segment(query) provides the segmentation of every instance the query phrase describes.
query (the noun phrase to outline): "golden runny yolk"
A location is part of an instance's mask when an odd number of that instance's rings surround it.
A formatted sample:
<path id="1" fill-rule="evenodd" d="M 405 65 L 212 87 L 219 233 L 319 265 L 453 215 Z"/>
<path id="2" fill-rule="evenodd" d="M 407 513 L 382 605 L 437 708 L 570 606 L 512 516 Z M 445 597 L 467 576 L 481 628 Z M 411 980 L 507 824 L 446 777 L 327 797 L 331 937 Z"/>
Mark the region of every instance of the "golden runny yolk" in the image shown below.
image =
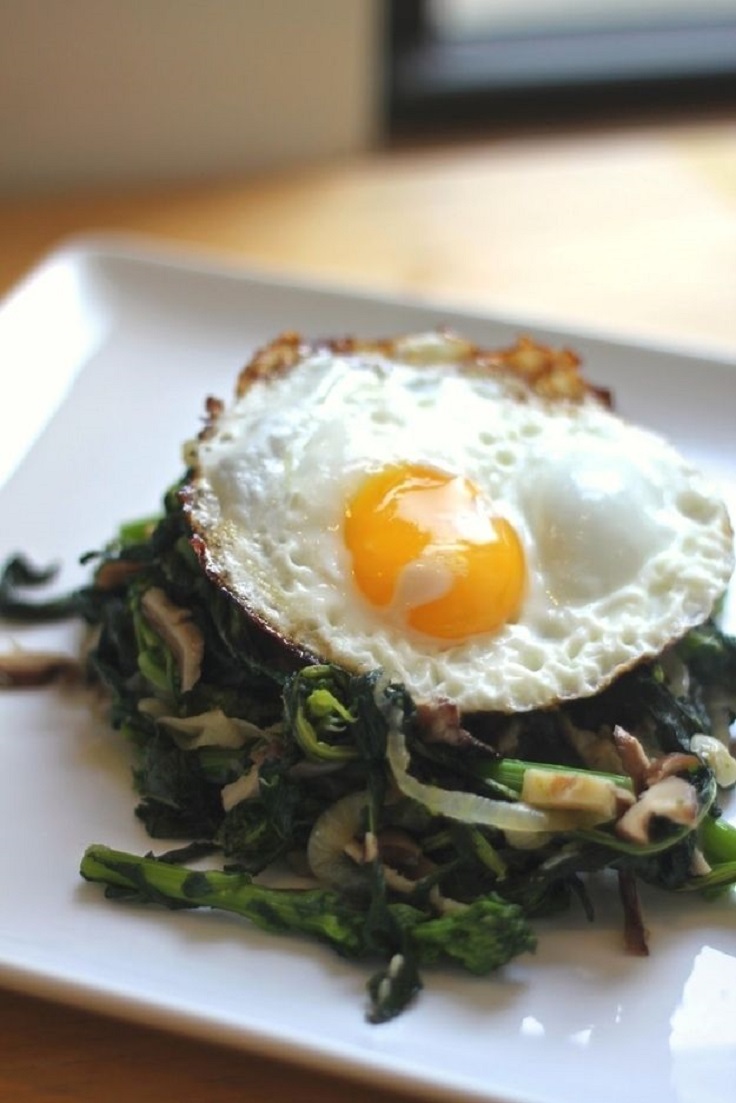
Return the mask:
<path id="1" fill-rule="evenodd" d="M 488 503 L 470 480 L 420 465 L 403 464 L 386 467 L 366 477 L 345 509 L 344 540 L 350 553 L 355 581 L 362 594 L 376 607 L 388 607 L 413 629 L 442 640 L 459 640 L 472 635 L 495 631 L 518 615 L 524 592 L 526 570 L 522 546 L 514 528 L 506 519 L 494 516 Z"/>

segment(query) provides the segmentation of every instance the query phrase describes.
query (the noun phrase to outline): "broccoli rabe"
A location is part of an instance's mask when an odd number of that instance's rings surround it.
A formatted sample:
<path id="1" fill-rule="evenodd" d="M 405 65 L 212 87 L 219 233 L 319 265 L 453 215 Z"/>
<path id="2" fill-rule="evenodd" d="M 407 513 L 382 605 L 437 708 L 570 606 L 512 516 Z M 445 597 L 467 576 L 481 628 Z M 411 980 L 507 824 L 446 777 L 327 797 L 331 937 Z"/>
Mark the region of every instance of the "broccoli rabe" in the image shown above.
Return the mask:
<path id="1" fill-rule="evenodd" d="M 248 874 L 216 870 L 198 871 L 149 856 L 143 857 L 92 844 L 83 855 L 80 871 L 84 879 L 105 884 L 110 895 L 138 902 L 154 903 L 173 909 L 206 907 L 240 914 L 262 929 L 274 933 L 296 933 L 312 936 L 347 957 L 360 959 L 375 957 L 377 940 L 370 928 L 365 909 L 348 902 L 343 894 L 323 889 L 291 890 L 273 889 L 254 883 Z M 385 1021 L 400 1012 L 422 985 L 415 967 L 445 961 L 458 962 L 475 974 L 488 974 L 522 952 L 535 950 L 536 939 L 520 908 L 490 896 L 438 918 L 409 904 L 388 904 L 396 939 L 395 945 L 385 945 L 385 928 L 382 933 L 387 964 L 369 983 L 373 1021 Z"/>

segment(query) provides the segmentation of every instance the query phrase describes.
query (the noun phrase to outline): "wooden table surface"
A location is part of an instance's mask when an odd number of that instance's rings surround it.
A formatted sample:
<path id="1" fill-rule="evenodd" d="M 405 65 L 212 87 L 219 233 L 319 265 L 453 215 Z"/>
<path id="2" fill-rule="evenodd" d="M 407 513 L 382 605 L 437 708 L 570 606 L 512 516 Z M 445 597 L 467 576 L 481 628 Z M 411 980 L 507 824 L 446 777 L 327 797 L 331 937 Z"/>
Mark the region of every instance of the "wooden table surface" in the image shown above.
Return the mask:
<path id="1" fill-rule="evenodd" d="M 338 284 L 413 295 L 692 346 L 704 346 L 736 358 L 736 116 L 561 134 L 489 137 L 461 143 L 377 152 L 350 161 L 246 180 L 159 187 L 136 193 L 0 200 L 0 294 L 61 240 L 74 234 L 119 231 L 150 235 L 273 271 L 318 277 Z M 352 1103 L 398 1103 L 402 1094 L 333 1078 L 6 992 L 0 998 L 0 1099 L 17 1103 L 175 1100 L 179 1103 L 227 1103 L 245 1098 L 336 1103 L 349 1092 Z"/>

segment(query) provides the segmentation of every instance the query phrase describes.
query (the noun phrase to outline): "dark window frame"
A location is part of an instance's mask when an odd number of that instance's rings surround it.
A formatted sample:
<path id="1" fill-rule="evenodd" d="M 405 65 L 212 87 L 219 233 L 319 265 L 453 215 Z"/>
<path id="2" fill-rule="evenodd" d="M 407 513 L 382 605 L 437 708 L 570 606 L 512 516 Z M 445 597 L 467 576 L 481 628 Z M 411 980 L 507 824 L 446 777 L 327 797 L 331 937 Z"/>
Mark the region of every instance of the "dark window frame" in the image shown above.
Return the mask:
<path id="1" fill-rule="evenodd" d="M 507 33 L 474 42 L 439 41 L 432 33 L 426 0 L 387 0 L 386 20 L 387 38 L 386 116 L 389 134 L 414 133 L 441 128 L 458 130 L 467 125 L 571 122 L 605 114 L 635 112 L 640 115 L 669 110 L 692 112 L 706 107 L 729 108 L 736 106 L 736 19 L 659 21 L 646 25 Z"/>

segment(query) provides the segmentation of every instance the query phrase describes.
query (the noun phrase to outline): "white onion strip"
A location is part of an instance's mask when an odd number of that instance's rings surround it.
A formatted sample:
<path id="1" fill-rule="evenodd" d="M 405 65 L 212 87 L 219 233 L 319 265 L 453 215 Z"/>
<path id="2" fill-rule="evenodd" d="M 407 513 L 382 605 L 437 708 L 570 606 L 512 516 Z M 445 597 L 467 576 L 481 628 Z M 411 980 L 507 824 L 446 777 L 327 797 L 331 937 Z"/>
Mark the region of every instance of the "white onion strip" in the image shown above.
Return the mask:
<path id="1" fill-rule="evenodd" d="M 487 798 L 477 794 L 446 790 L 434 785 L 425 784 L 408 773 L 410 758 L 403 732 L 393 725 L 388 735 L 387 756 L 396 783 L 403 794 L 420 804 L 431 813 L 468 824 L 484 825 L 506 831 L 534 833 L 574 831 L 590 821 L 590 817 L 555 811 L 540 810 L 522 802 L 508 802 Z"/>
<path id="2" fill-rule="evenodd" d="M 366 887 L 366 871 L 358 865 L 348 856 L 346 849 L 359 833 L 363 813 L 369 802 L 368 792 L 360 791 L 344 796 L 328 807 L 318 818 L 312 828 L 307 846 L 307 861 L 312 873 L 320 883 L 339 888 Z"/>

